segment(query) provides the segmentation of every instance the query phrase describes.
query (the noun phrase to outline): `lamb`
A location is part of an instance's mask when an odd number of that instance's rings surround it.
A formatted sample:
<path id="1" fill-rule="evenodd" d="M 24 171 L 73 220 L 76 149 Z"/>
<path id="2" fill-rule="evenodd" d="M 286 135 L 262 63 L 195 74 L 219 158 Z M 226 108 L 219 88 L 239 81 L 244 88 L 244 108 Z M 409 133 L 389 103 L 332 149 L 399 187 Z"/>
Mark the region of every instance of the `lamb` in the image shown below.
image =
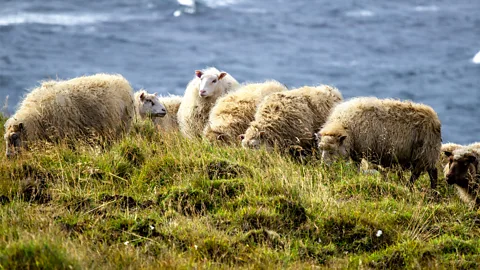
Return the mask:
<path id="1" fill-rule="evenodd" d="M 479 193 L 480 189 L 480 146 L 471 145 L 452 151 L 454 152 L 445 152 L 445 155 L 449 158 L 448 171 L 446 174 L 447 183 L 455 186 L 461 199 L 468 204 L 473 204 L 478 207 L 480 203 Z"/>
<path id="2" fill-rule="evenodd" d="M 120 75 L 98 74 L 91 76 L 84 76 L 65 81 L 45 81 L 38 87 L 34 89 L 24 98 L 15 114 L 6 121 L 5 126 L 6 156 L 11 157 L 20 151 L 22 147 L 27 147 L 26 143 L 42 140 L 56 142 L 62 139 L 104 139 L 109 140 L 118 138 L 128 131 L 135 113 L 132 88 L 127 80 Z"/>
<path id="3" fill-rule="evenodd" d="M 263 99 L 266 95 L 287 90 L 286 86 L 276 81 L 267 81 L 263 83 L 255 83 L 243 85 L 236 91 L 218 99 L 216 103 L 210 112 L 209 121 L 204 130 L 203 135 L 210 141 L 220 141 L 226 143 L 233 143 L 238 142 L 239 135 L 244 133 L 251 121 L 253 121 L 257 106 Z"/>
<path id="4" fill-rule="evenodd" d="M 178 130 L 178 126 L 177 115 L 182 99 L 180 96 L 170 95 L 171 96 L 159 97 L 159 101 L 164 105 L 167 111 L 167 115 L 162 118 L 155 118 L 154 122 L 161 131 L 168 132 Z"/>
<path id="5" fill-rule="evenodd" d="M 402 168 L 411 170 L 410 182 L 412 185 L 422 172 L 427 171 L 429 175 L 432 189 L 436 188 L 438 170 L 436 164 L 440 153 L 441 143 L 441 124 L 435 111 L 429 106 L 408 101 L 401 101 L 390 99 L 379 99 L 371 97 L 354 98 L 335 107 L 325 124 L 319 132 L 320 138 L 319 148 L 322 152 L 322 162 L 329 164 L 337 157 L 350 158 L 358 164 L 363 158 L 372 163 L 388 168 L 398 165 Z"/>
<path id="6" fill-rule="evenodd" d="M 441 149 L 440 160 L 440 164 L 442 167 L 444 174 L 445 178 L 446 178 L 450 168 L 450 160 L 449 156 L 456 150 L 463 148 L 467 148 L 478 149 L 480 150 L 480 142 L 476 142 L 466 146 L 453 143 L 451 143 L 443 144 Z"/>
<path id="7" fill-rule="evenodd" d="M 183 135 L 190 138 L 201 136 L 203 130 L 207 122 L 210 111 L 218 98 L 235 90 L 239 84 L 233 77 L 225 72 L 221 72 L 215 68 L 211 67 L 201 71 L 196 69 L 195 76 L 189 83 L 185 91 L 183 99 L 181 103 L 177 114 L 177 118 L 180 130 Z"/>
<path id="8" fill-rule="evenodd" d="M 134 93 L 134 104 L 137 118 L 141 119 L 152 118 L 159 118 L 164 117 L 167 113 L 165 106 L 162 104 L 156 94 L 157 93 L 151 94 L 146 91 L 142 89 Z"/>
<path id="9" fill-rule="evenodd" d="M 242 146 L 245 148 L 258 148 L 263 145 L 268 149 L 275 147 L 285 150 L 295 145 L 297 145 L 306 150 L 311 151 L 314 144 L 314 134 L 319 130 L 326 120 L 332 108 L 344 99 L 338 89 L 325 85 L 321 85 L 316 87 L 311 87 L 307 86 L 289 91 L 272 94 L 265 98 L 259 106 L 255 115 L 255 119 L 250 125 L 242 137 Z"/>

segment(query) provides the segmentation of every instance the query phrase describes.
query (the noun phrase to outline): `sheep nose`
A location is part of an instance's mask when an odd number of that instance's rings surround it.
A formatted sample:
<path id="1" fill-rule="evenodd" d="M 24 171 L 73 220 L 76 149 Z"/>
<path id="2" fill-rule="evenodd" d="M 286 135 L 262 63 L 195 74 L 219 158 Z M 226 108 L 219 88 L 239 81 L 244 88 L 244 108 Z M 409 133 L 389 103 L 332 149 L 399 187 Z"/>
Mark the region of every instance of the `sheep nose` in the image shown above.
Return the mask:
<path id="1" fill-rule="evenodd" d="M 164 113 L 166 113 L 166 109 L 164 109 L 160 110 Z"/>
<path id="2" fill-rule="evenodd" d="M 206 92 L 206 90 L 202 90 L 201 89 L 200 94 L 205 94 Z"/>

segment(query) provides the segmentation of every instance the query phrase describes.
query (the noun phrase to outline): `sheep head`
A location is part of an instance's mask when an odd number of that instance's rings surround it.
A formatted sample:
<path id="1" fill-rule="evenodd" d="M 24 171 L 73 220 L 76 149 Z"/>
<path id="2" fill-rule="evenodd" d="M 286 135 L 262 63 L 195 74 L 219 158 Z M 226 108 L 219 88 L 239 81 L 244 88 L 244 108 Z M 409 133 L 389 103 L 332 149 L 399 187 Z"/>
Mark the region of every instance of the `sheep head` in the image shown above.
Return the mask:
<path id="1" fill-rule="evenodd" d="M 452 152 L 446 151 L 444 153 L 449 159 L 448 168 L 448 172 L 446 175 L 446 179 L 448 184 L 455 184 L 461 187 L 466 188 L 479 177 L 477 169 L 479 160 L 478 159 L 478 154 L 473 151 L 466 149 L 461 149 Z"/>
<path id="2" fill-rule="evenodd" d="M 209 97 L 214 95 L 217 90 L 217 86 L 221 83 L 220 82 L 227 74 L 226 72 L 222 72 L 218 74 L 205 74 L 201 71 L 199 70 L 195 70 L 196 77 L 200 79 L 199 90 L 199 96 L 204 98 Z"/>
<path id="3" fill-rule="evenodd" d="M 12 123 L 9 121 L 7 121 L 5 127 L 5 132 L 4 137 L 6 144 L 6 155 L 7 157 L 11 157 L 15 156 L 18 152 L 20 152 L 22 145 L 22 141 L 26 140 L 25 139 L 25 130 L 24 126 L 22 122 L 18 123 Z"/>
<path id="4" fill-rule="evenodd" d="M 163 117 L 165 116 L 167 112 L 165 106 L 161 103 L 159 99 L 156 95 L 156 93 L 152 94 L 147 93 L 147 92 L 142 90 L 140 94 L 137 98 L 138 110 L 142 119 L 146 116 L 155 117 Z"/>
<path id="5" fill-rule="evenodd" d="M 324 135 L 320 134 L 320 142 L 318 143 L 318 147 L 321 152 L 322 163 L 324 163 L 328 165 L 332 163 L 336 160 L 340 158 L 348 158 L 348 152 L 345 145 L 345 141 L 348 136 L 344 134 L 340 134 L 332 135 L 326 134 Z"/>

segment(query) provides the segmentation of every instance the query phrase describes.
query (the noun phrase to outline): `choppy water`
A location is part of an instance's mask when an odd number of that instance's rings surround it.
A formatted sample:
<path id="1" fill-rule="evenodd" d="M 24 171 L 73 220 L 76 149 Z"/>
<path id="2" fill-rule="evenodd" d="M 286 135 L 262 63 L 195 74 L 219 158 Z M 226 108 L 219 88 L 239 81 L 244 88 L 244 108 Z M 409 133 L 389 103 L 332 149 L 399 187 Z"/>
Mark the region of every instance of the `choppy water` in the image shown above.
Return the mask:
<path id="1" fill-rule="evenodd" d="M 443 140 L 461 143 L 480 141 L 480 55 L 474 58 L 480 50 L 480 1 L 473 0 L 401 1 L 359 1 L 347 0 L 327 1 L 305 0 L 199 0 L 195 4 L 193 0 L 94 0 L 87 1 L 65 0 L 0 0 L 0 100 L 9 95 L 9 111 L 13 112 L 21 97 L 40 80 L 57 77 L 63 79 L 100 72 L 119 73 L 125 76 L 137 90 L 141 87 L 161 93 L 182 94 L 195 69 L 211 66 L 226 70 L 240 81 L 257 81 L 273 78 L 291 87 L 322 83 L 336 85 L 346 98 L 368 95 L 409 99 L 430 105 L 438 112 L 443 124 Z"/>

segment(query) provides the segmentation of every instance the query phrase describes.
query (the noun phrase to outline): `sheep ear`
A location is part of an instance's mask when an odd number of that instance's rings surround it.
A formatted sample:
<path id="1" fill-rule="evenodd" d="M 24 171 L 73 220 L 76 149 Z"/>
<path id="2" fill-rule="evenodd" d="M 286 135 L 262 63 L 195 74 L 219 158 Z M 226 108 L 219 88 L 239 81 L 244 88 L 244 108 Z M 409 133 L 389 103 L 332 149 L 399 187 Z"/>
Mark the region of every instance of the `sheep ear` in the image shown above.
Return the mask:
<path id="1" fill-rule="evenodd" d="M 18 126 L 20 131 L 23 131 L 24 130 L 24 126 L 23 123 L 19 123 L 19 125 Z"/>
<path id="2" fill-rule="evenodd" d="M 238 136 L 239 140 L 243 140 L 245 138 L 245 134 L 241 134 Z"/>
<path id="3" fill-rule="evenodd" d="M 143 101 L 144 101 L 145 97 L 145 93 L 143 91 L 140 95 L 140 100 Z"/>
<path id="4" fill-rule="evenodd" d="M 452 152 L 448 151 L 444 151 L 445 156 L 448 157 L 452 156 Z"/>
<path id="5" fill-rule="evenodd" d="M 218 77 L 218 80 L 220 80 L 226 76 L 228 74 L 225 72 L 221 72 Z"/>
<path id="6" fill-rule="evenodd" d="M 204 73 L 200 70 L 195 70 L 195 75 L 199 78 L 201 78 L 203 74 Z"/>
<path id="7" fill-rule="evenodd" d="M 469 156 L 468 159 L 469 162 L 472 163 L 473 163 L 477 160 L 475 156 Z"/>
<path id="8" fill-rule="evenodd" d="M 344 140 L 348 137 L 344 135 L 343 135 L 339 137 L 339 140 L 340 144 L 343 144 Z"/>

